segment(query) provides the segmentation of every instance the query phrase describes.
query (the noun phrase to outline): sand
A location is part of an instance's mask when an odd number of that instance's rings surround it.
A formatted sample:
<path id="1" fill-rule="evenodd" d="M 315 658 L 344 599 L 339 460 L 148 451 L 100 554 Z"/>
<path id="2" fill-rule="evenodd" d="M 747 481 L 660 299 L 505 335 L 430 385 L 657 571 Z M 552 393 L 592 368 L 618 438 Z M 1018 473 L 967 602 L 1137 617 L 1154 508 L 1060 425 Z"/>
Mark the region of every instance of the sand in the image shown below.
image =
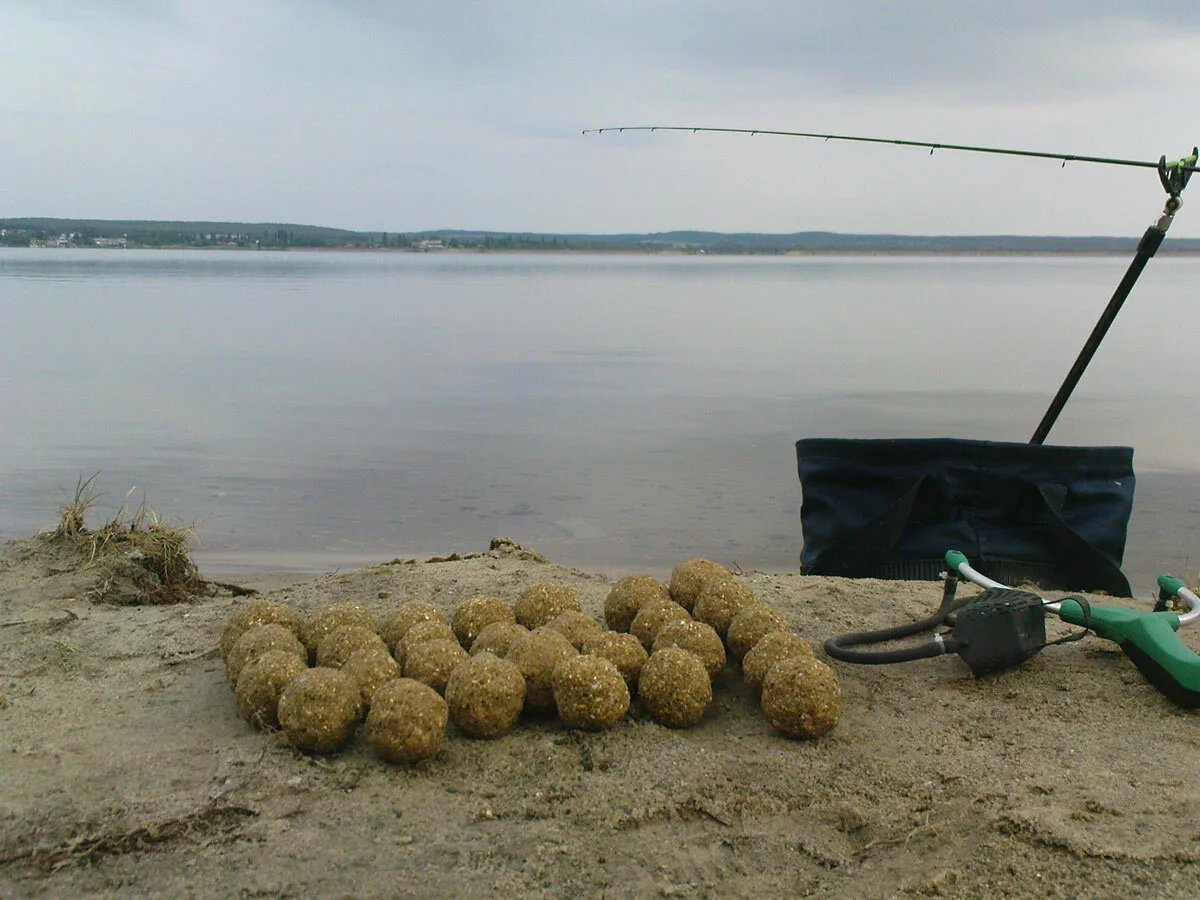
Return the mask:
<path id="1" fill-rule="evenodd" d="M 401 886 L 419 884 L 422 895 L 741 896 L 1192 896 L 1200 879 L 1200 779 L 1191 768 L 1200 750 L 1200 713 L 1181 711 L 1159 695 L 1113 645 L 1095 638 L 1046 650 L 1021 669 L 975 681 L 956 660 L 929 660 L 886 669 L 835 665 L 846 703 L 841 724 L 819 741 L 793 741 L 775 733 L 739 678 L 727 677 L 716 686 L 714 704 L 697 728 L 678 732 L 652 723 L 635 701 L 628 718 L 599 735 L 576 733 L 551 720 L 522 724 L 496 741 L 468 740 L 451 726 L 438 757 L 413 769 L 382 763 L 359 734 L 346 752 L 325 759 L 307 756 L 239 719 L 215 643 L 238 598 L 220 595 L 187 606 L 110 606 L 87 599 L 99 574 L 36 539 L 0 548 L 0 896 L 264 896 L 393 895 Z M 308 612 L 337 601 L 359 602 L 379 617 L 406 599 L 429 599 L 446 611 L 479 592 L 515 599 L 528 584 L 554 581 L 576 589 L 585 612 L 598 617 L 614 578 L 558 567 L 513 544 L 446 562 L 386 565 L 278 586 L 267 594 Z M 832 633 L 910 620 L 938 606 L 938 585 L 748 574 L 745 581 L 815 645 Z"/>

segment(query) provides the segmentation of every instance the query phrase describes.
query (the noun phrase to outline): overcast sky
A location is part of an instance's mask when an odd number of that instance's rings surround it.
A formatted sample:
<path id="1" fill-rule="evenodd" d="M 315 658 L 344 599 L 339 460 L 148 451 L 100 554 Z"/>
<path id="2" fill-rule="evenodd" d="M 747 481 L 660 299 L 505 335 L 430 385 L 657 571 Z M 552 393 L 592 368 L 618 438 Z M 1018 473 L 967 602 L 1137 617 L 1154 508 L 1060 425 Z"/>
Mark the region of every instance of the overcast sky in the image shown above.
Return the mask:
<path id="1" fill-rule="evenodd" d="M 1184 155 L 1200 138 L 1200 8 L 1194 2 L 901 2 L 757 0 L 715 2 L 524 0 L 501 2 L 374 0 L 5 0 L 0 15 L 0 215 L 276 221 L 395 231 L 441 228 L 602 232 L 676 229 L 945 233 L 1138 234 L 1156 217 L 1163 198 L 1153 171 L 1040 161 L 782 138 L 674 134 L 581 136 L 583 127 L 663 123 L 851 133 L 1145 159 Z M 1184 209 L 1172 234 L 1200 236 L 1200 192 L 1194 209 Z"/>

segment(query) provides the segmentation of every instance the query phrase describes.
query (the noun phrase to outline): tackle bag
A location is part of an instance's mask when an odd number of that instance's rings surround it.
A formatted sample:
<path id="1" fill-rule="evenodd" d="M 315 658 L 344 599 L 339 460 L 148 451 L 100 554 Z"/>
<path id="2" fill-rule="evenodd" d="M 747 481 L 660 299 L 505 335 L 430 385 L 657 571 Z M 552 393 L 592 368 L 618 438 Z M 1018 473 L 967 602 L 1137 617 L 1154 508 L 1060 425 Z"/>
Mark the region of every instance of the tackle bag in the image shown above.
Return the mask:
<path id="1" fill-rule="evenodd" d="M 1129 582 L 1120 570 L 1135 485 L 1131 447 L 1071 447 L 940 438 L 880 440 L 814 438 L 797 441 L 796 449 L 803 500 L 801 515 L 804 543 L 800 561 L 804 574 L 907 580 L 938 579 L 945 568 L 944 553 L 952 549 L 963 552 L 979 572 L 1005 584 L 1035 583 L 1047 588 L 1131 596 Z"/>

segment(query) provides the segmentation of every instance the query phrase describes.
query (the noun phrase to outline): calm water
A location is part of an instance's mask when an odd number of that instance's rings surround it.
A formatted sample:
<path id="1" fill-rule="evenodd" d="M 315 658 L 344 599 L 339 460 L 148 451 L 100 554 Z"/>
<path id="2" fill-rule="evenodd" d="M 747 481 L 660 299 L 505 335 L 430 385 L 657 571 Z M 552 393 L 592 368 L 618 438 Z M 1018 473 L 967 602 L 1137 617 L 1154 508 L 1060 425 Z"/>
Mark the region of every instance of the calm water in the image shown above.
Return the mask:
<path id="1" fill-rule="evenodd" d="M 322 569 L 380 559 L 482 549 L 492 535 L 509 535 L 565 563 L 617 573 L 643 569 L 662 573 L 681 558 L 702 554 L 762 569 L 795 569 L 801 538 L 793 442 L 803 436 L 950 436 L 1025 441 L 1126 266 L 1125 258 L 869 257 L 745 258 L 557 255 L 0 250 L 0 540 L 46 528 L 76 476 L 101 470 L 104 514 L 135 484 L 167 516 L 200 521 L 201 560 L 209 569 L 282 568 Z M 1140 477 L 1125 566 L 1143 594 L 1156 571 L 1200 562 L 1195 513 L 1200 502 L 1200 358 L 1199 259 L 1165 257 L 1153 261 L 1052 435 L 1053 443 L 1132 444 Z"/>

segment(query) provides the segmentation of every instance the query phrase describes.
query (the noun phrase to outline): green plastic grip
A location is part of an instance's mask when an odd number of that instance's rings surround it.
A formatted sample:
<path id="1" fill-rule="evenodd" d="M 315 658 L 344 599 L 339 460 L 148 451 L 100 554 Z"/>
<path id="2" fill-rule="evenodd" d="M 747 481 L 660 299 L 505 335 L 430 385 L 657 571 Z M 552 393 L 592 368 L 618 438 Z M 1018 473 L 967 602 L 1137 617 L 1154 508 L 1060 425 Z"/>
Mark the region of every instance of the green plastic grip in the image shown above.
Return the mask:
<path id="1" fill-rule="evenodd" d="M 1160 590 L 1172 596 L 1178 597 L 1181 590 L 1185 587 L 1185 583 L 1180 579 L 1168 574 L 1164 574 L 1159 576 L 1157 580 Z"/>
<path id="2" fill-rule="evenodd" d="M 962 552 L 955 550 L 950 550 L 946 552 L 944 559 L 947 566 L 950 570 L 956 572 L 960 571 L 960 567 L 968 563 L 967 557 Z"/>
<path id="3" fill-rule="evenodd" d="M 1179 617 L 1172 612 L 1142 612 L 1121 607 L 1091 606 L 1087 616 L 1078 600 L 1067 598 L 1061 602 L 1059 614 L 1064 621 L 1081 626 L 1088 625 L 1101 637 L 1118 643 L 1148 679 L 1161 691 L 1177 703 L 1192 708 L 1200 705 L 1200 657 L 1185 645 L 1177 633 L 1180 626 Z"/>

